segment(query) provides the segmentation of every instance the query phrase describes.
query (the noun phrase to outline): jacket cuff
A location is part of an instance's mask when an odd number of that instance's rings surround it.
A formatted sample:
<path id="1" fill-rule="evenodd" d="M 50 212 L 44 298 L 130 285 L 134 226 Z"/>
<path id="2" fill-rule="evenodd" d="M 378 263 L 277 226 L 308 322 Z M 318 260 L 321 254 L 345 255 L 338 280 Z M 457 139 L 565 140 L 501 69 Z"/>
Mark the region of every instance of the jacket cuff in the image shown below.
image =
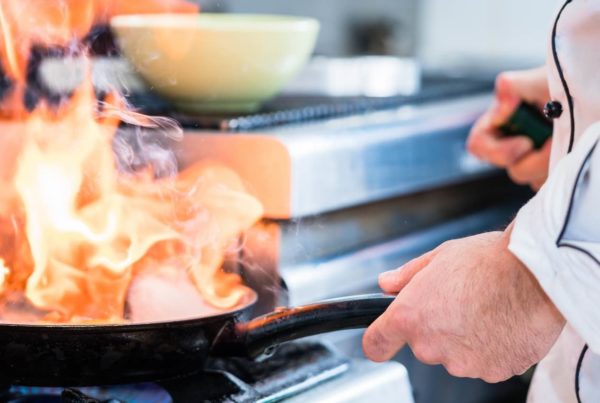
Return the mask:
<path id="1" fill-rule="evenodd" d="M 532 201 L 518 215 L 512 232 L 509 249 L 532 273 L 536 278 L 544 291 L 568 322 L 586 342 L 595 353 L 600 353 L 600 279 L 600 267 L 596 267 L 589 257 L 579 251 L 557 247 L 555 235 L 559 234 L 546 226 L 542 213 L 537 207 L 538 202 Z"/>
<path id="2" fill-rule="evenodd" d="M 595 125 L 582 138 L 573 152 L 561 160 L 542 189 L 517 215 L 508 248 L 534 275 L 543 289 L 568 322 L 589 345 L 592 351 L 600 353 L 600 263 L 595 253 L 599 250 L 600 228 L 594 229 L 592 235 L 589 230 L 590 224 L 598 220 L 600 210 L 589 206 L 600 206 L 600 187 L 590 181 L 591 177 L 597 178 L 600 173 L 598 166 L 600 155 L 600 148 L 597 143 L 600 132 L 600 125 Z"/>

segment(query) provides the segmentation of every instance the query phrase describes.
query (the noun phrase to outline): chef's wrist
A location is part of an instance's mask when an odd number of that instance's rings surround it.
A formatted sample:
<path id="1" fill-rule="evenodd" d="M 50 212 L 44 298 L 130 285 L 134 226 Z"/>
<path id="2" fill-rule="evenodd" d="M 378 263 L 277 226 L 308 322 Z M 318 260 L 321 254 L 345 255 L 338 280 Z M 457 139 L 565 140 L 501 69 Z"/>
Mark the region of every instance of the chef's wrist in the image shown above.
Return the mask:
<path id="1" fill-rule="evenodd" d="M 520 258 L 509 249 L 512 235 L 516 222 L 513 220 L 505 230 L 501 239 L 502 244 L 501 246 L 505 253 L 505 258 L 507 261 L 506 267 L 517 272 L 519 276 L 521 285 L 527 285 L 528 290 L 521 293 L 524 299 L 523 303 L 532 306 L 532 321 L 536 322 L 540 325 L 544 324 L 541 322 L 552 322 L 560 327 L 566 325 L 566 320 L 539 282 L 534 274 Z"/>
<path id="2" fill-rule="evenodd" d="M 502 242 L 504 247 L 508 250 L 508 248 L 510 244 L 513 230 L 514 229 L 515 221 L 513 220 L 506 228 L 503 232 L 503 235 L 501 239 Z"/>

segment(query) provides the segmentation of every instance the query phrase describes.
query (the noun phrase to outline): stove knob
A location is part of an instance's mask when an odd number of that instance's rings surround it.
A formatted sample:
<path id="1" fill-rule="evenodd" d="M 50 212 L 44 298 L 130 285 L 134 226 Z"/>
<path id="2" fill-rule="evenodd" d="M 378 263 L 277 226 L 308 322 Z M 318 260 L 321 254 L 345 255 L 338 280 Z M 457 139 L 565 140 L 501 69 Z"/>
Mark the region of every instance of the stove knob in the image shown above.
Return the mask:
<path id="1" fill-rule="evenodd" d="M 560 118 L 563 112 L 563 108 L 562 104 L 558 101 L 550 101 L 545 105 L 544 110 L 544 115 L 549 119 L 556 119 Z"/>

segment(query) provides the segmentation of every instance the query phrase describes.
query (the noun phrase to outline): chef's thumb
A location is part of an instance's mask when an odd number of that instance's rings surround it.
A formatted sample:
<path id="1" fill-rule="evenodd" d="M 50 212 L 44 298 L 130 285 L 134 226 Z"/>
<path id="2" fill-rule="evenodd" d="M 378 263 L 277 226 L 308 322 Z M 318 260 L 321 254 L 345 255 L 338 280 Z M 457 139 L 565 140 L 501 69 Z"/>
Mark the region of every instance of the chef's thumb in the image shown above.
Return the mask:
<path id="1" fill-rule="evenodd" d="M 506 72 L 498 75 L 495 87 L 496 94 L 496 99 L 491 109 L 490 118 L 492 125 L 498 127 L 505 123 L 515 111 L 520 103 L 524 98 L 521 90 L 522 82 L 519 72 Z"/>
<path id="2" fill-rule="evenodd" d="M 495 119 L 496 123 L 504 123 L 510 116 L 522 101 L 541 107 L 546 103 L 550 96 L 545 70 L 544 68 L 538 68 L 522 71 L 512 71 L 501 73 L 496 80 L 496 106 L 494 110 Z"/>
<path id="3" fill-rule="evenodd" d="M 402 334 L 399 330 L 399 324 L 394 322 L 396 315 L 397 303 L 395 300 L 390 307 L 367 329 L 363 337 L 363 352 L 367 358 L 375 362 L 384 362 L 393 358 L 406 343 Z"/>
<path id="4" fill-rule="evenodd" d="M 394 294 L 399 293 L 412 279 L 415 275 L 426 267 L 437 254 L 437 250 L 433 250 L 418 258 L 414 259 L 398 269 L 383 273 L 379 277 L 379 284 L 382 290 L 387 293 Z"/>

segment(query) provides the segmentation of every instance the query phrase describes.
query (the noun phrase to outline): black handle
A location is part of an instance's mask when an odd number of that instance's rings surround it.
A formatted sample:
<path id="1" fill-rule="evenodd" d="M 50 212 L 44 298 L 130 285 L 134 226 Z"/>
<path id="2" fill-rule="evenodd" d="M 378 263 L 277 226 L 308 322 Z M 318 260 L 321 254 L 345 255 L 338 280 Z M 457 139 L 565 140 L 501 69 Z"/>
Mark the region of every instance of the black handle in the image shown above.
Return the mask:
<path id="1" fill-rule="evenodd" d="M 339 330 L 361 328 L 367 327 L 389 307 L 394 297 L 381 294 L 356 296 L 325 301 L 301 307 L 281 309 L 246 323 L 231 324 L 220 333 L 213 344 L 212 353 L 221 356 L 243 356 L 255 358 L 269 351 L 270 348 L 284 342 L 295 340 L 300 338 Z"/>
<path id="2" fill-rule="evenodd" d="M 507 122 L 499 128 L 505 136 L 513 136 L 522 135 L 530 138 L 533 142 L 535 149 L 540 149 L 553 134 L 553 126 L 551 121 L 547 119 L 539 109 L 532 105 L 522 102 Z"/>

